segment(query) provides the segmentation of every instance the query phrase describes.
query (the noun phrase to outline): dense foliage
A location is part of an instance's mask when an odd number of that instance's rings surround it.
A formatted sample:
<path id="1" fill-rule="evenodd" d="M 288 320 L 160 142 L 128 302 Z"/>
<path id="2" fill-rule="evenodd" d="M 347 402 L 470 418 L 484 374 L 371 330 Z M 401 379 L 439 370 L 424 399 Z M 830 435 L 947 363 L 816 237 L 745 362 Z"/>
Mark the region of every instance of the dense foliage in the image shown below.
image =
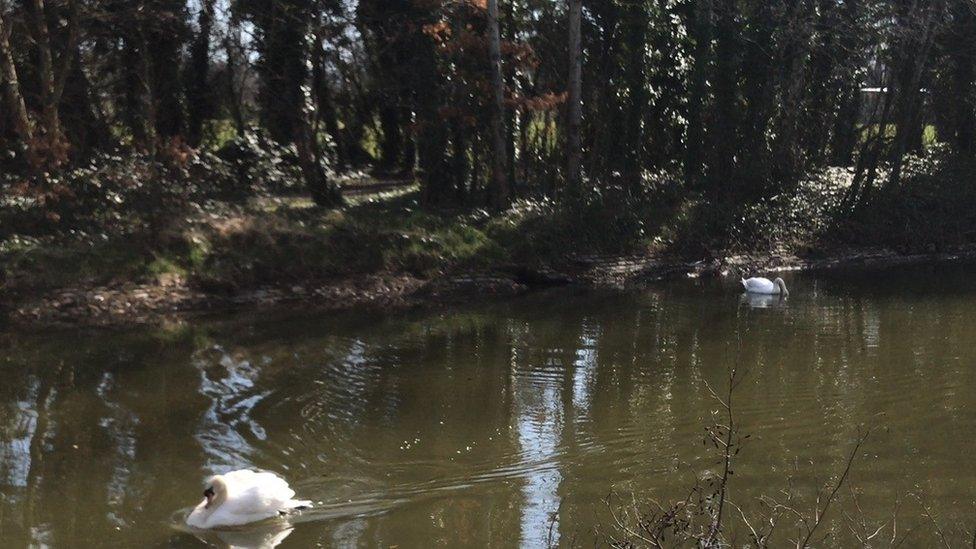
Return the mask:
<path id="1" fill-rule="evenodd" d="M 673 208 L 677 198 L 695 206 L 689 215 L 706 248 L 764 239 L 755 211 L 790 213 L 784 206 L 801 198 L 815 208 L 829 205 L 847 221 L 902 208 L 892 202 L 912 196 L 923 202 L 919 215 L 969 201 L 967 182 L 976 150 L 976 9 L 970 0 L 198 0 L 3 0 L 0 4 L 0 160 L 7 197 L 63 207 L 39 214 L 52 222 L 73 212 L 118 210 L 120 194 L 104 176 L 119 162 L 135 163 L 140 186 L 185 181 L 203 193 L 302 185 L 318 205 L 333 207 L 343 202 L 334 175 L 353 168 L 419 180 L 423 206 L 489 206 L 503 209 L 519 198 L 553 198 L 574 205 L 583 224 L 598 203 L 611 223 L 627 225 L 635 235 L 657 222 L 644 214 Z M 937 145 L 937 165 L 926 179 L 905 161 Z M 818 198 L 806 184 L 839 166 L 848 170 Z"/>

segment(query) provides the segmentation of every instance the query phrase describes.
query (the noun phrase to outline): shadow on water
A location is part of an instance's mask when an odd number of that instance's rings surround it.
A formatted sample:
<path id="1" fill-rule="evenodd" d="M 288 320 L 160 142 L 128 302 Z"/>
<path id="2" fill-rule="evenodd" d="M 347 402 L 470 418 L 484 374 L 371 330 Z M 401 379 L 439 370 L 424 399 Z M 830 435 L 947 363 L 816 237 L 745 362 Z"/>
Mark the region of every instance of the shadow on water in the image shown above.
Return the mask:
<path id="1" fill-rule="evenodd" d="M 733 481 L 743 503 L 783 485 L 795 462 L 794 484 L 814 487 L 842 464 L 859 425 L 882 426 L 853 480 L 862 492 L 861 505 L 887 509 L 896 493 L 923 492 L 945 522 L 968 520 L 976 467 L 967 457 L 976 426 L 973 394 L 976 286 L 967 267 L 793 276 L 789 300 L 743 297 L 733 283 L 684 281 L 641 292 L 547 292 L 500 304 L 432 313 L 271 316 L 200 320 L 156 330 L 0 334 L 0 546 L 199 546 L 198 535 L 174 526 L 173 512 L 194 503 L 204 476 L 244 466 L 277 471 L 316 506 L 290 522 L 201 536 L 217 546 L 276 547 L 385 545 L 512 546 L 588 543 L 604 516 L 601 500 L 610 489 L 666 500 L 715 463 L 700 447 L 700 433 L 714 407 L 703 384 L 721 383 L 727 365 L 735 360 L 749 372 L 738 401 L 742 429 L 753 436 Z"/>

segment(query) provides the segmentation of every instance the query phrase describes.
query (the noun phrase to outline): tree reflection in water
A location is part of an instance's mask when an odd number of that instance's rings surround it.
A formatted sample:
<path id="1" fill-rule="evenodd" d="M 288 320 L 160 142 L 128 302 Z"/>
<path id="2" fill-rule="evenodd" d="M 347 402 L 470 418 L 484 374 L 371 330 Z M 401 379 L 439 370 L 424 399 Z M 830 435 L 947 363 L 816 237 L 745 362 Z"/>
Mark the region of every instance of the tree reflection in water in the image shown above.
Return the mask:
<path id="1" fill-rule="evenodd" d="M 787 307 L 752 307 L 720 288 L 687 284 L 636 294 L 544 295 L 491 307 L 426 314 L 196 321 L 176 329 L 0 336 L 0 546 L 193 546 L 193 537 L 166 524 L 172 513 L 198 502 L 203 476 L 227 468 L 258 467 L 277 471 L 317 506 L 281 535 L 282 546 L 359 545 L 540 546 L 552 542 L 586 541 L 600 518 L 601 501 L 610 489 L 664 499 L 711 466 L 696 447 L 711 408 L 703 382 L 719 383 L 734 348 L 749 371 L 738 401 L 743 431 L 754 435 L 735 474 L 736 492 L 746 499 L 783 481 L 782 473 L 797 459 L 817 464 L 793 481 L 802 485 L 837 469 L 859 424 L 883 420 L 888 430 L 871 440 L 870 474 L 855 478 L 863 506 L 881 506 L 893 493 L 923 486 L 932 501 L 970 501 L 966 488 L 976 482 L 976 465 L 965 459 L 976 424 L 970 420 L 976 403 L 969 388 L 976 379 L 976 324 L 969 319 L 976 302 L 976 285 L 961 272 L 941 287 L 920 292 L 907 277 L 878 284 L 876 280 L 813 278 L 796 282 Z M 935 508 L 945 521 L 961 512 L 957 506 Z"/>

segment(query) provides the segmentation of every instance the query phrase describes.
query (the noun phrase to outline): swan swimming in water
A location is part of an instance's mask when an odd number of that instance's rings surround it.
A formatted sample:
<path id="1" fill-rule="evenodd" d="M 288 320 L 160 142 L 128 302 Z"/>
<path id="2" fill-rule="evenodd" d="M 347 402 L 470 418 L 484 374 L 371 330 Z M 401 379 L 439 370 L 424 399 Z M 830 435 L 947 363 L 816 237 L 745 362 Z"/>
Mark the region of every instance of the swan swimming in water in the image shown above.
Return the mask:
<path id="1" fill-rule="evenodd" d="M 310 501 L 292 499 L 295 493 L 284 479 L 271 472 L 259 472 L 248 470 L 238 470 L 208 478 L 203 494 L 205 499 L 196 506 L 186 519 L 187 526 L 200 529 L 208 529 L 227 526 L 236 526 L 259 521 L 282 515 L 312 506 Z"/>
<path id="2" fill-rule="evenodd" d="M 766 278 L 756 277 L 746 279 L 741 279 L 744 288 L 747 293 L 769 295 L 780 295 L 784 297 L 790 295 L 782 278 L 776 278 L 773 282 Z"/>

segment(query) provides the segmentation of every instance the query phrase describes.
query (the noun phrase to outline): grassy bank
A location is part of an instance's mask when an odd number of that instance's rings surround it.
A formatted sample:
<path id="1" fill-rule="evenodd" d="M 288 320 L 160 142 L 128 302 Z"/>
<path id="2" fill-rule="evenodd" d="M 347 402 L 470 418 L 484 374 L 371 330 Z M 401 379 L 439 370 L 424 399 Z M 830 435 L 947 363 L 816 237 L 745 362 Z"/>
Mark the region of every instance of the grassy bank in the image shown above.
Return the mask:
<path id="1" fill-rule="evenodd" d="M 506 279 L 515 285 L 601 279 L 591 271 L 615 270 L 640 276 L 647 262 L 685 264 L 703 259 L 720 266 L 735 254 L 790 256 L 817 259 L 865 248 L 883 248 L 893 254 L 945 252 L 976 243 L 976 193 L 965 177 L 971 170 L 936 157 L 913 160 L 899 189 L 879 189 L 869 208 L 845 209 L 842 199 L 851 183 L 851 170 L 837 168 L 812 175 L 790 191 L 729 211 L 677 183 L 681 178 L 660 174 L 630 188 L 608 187 L 573 202 L 542 197 L 520 199 L 508 210 L 491 212 L 476 208 L 424 208 L 419 188 L 410 181 L 377 179 L 361 174 L 341 177 L 347 205 L 336 209 L 318 208 L 293 182 L 298 178 L 275 156 L 247 164 L 205 156 L 175 166 L 138 158 L 113 158 L 53 181 L 7 182 L 0 214 L 0 271 L 3 306 L 10 311 L 50 294 L 89 293 L 99 289 L 172 288 L 194 295 L 193 304 L 173 308 L 195 307 L 209 298 L 228 299 L 267 289 L 357 286 L 364 280 L 378 280 L 376 293 L 384 293 L 384 279 L 407 278 L 417 282 L 399 286 L 405 292 L 440 281 L 476 276 Z M 620 267 L 619 258 L 630 258 L 630 270 Z M 98 300 L 86 299 L 85 306 L 98 308 Z"/>

